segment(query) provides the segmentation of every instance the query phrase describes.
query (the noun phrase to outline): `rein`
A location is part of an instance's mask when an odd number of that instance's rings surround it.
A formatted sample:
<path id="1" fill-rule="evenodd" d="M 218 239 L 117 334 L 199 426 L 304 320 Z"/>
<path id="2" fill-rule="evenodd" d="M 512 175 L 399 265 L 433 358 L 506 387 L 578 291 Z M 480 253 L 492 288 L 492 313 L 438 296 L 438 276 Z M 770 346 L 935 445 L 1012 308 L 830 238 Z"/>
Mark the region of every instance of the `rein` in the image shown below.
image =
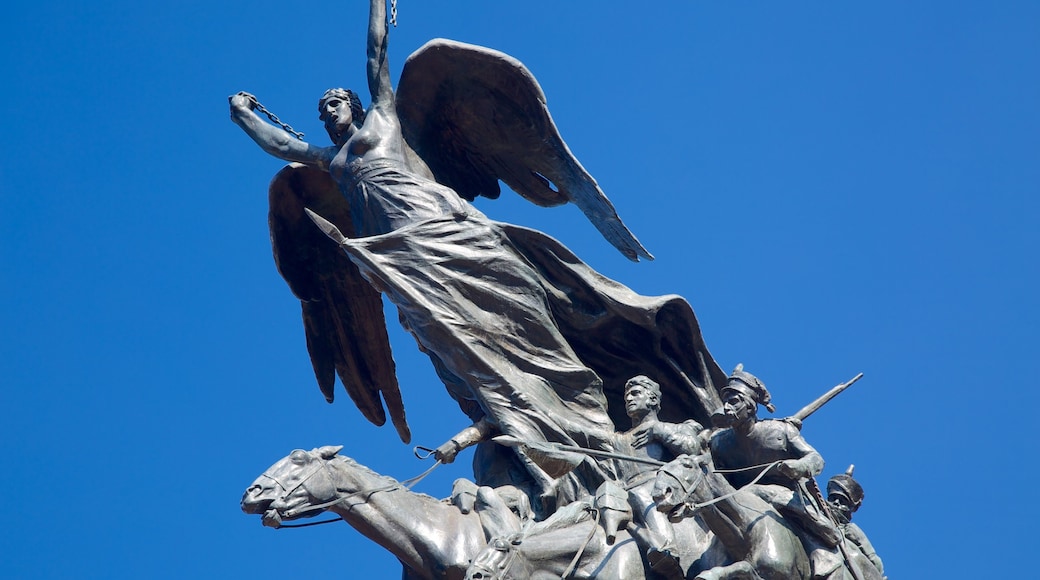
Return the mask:
<path id="1" fill-rule="evenodd" d="M 781 461 L 778 460 L 771 463 L 753 466 L 745 468 L 726 470 L 713 470 L 717 473 L 732 473 L 736 472 L 747 471 L 764 467 L 760 473 L 750 482 L 745 486 L 723 495 L 702 503 L 684 503 L 691 511 L 697 511 L 733 497 L 742 491 L 747 487 L 758 483 L 765 475 L 769 470 L 778 465 Z M 683 493 L 688 497 L 692 490 L 687 487 L 684 482 L 673 473 L 665 471 L 683 486 Z M 703 473 L 694 489 L 699 486 L 701 482 L 707 480 L 707 473 Z"/>
<path id="2" fill-rule="evenodd" d="M 594 508 L 590 508 L 594 515 L 594 520 L 593 525 L 589 534 L 578 550 L 567 568 L 561 576 L 561 580 L 565 580 L 571 577 L 576 569 L 582 555 L 595 535 L 599 525 L 601 510 Z"/>
<path id="3" fill-rule="evenodd" d="M 442 463 L 438 460 L 428 469 L 414 477 L 382 487 L 370 490 L 352 492 L 320 504 L 288 510 L 276 517 L 279 523 L 278 528 L 300 528 L 337 522 L 342 518 L 337 517 L 319 521 L 296 524 L 280 524 L 281 517 L 292 517 L 307 512 L 323 510 L 346 501 L 357 496 L 362 496 L 401 489 L 409 490 Z M 335 487 L 329 468 L 327 460 L 321 460 L 320 465 L 314 469 L 295 486 L 290 490 L 286 490 L 280 499 L 285 499 L 301 487 L 305 487 L 305 483 L 319 471 L 323 471 L 333 485 L 334 493 L 340 493 Z M 285 491 L 285 487 L 281 482 L 265 473 L 261 475 L 272 480 Z"/>
<path id="4" fill-rule="evenodd" d="M 766 468 L 761 471 L 747 485 L 729 493 L 707 501 L 703 503 L 686 504 L 686 506 L 695 511 L 726 500 L 744 491 L 745 487 L 757 483 L 772 469 L 780 465 L 780 462 L 774 462 L 771 464 L 765 464 L 748 468 L 729 470 L 725 472 L 720 470 L 720 473 L 734 473 L 740 471 L 748 471 L 762 467 Z M 707 474 L 700 480 L 707 480 Z"/>

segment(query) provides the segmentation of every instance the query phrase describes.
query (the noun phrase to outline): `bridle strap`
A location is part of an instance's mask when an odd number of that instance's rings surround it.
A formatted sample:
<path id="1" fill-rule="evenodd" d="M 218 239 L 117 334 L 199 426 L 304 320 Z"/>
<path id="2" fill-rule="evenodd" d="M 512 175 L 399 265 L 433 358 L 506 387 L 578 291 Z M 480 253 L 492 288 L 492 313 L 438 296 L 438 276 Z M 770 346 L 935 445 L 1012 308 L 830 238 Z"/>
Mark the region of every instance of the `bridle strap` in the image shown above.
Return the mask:
<path id="1" fill-rule="evenodd" d="M 764 469 L 750 482 L 746 485 L 729 493 L 723 495 L 703 503 L 699 504 L 695 503 L 691 504 L 686 504 L 689 509 L 696 511 L 728 499 L 734 496 L 750 486 L 759 482 L 769 470 L 779 464 L 779 460 L 766 465 Z M 705 480 L 706 476 L 700 479 Z"/>
<path id="2" fill-rule="evenodd" d="M 351 492 L 320 504 L 307 506 L 303 508 L 287 510 L 281 515 L 285 517 L 292 517 L 298 514 L 318 510 L 323 510 L 346 501 L 357 496 L 367 495 L 399 489 L 409 489 L 428 475 L 443 462 L 438 460 L 428 469 L 419 475 L 401 482 L 395 482 L 384 487 L 370 490 Z M 263 476 L 276 482 L 285 492 L 281 499 L 283 500 L 293 493 L 315 474 L 319 471 L 324 470 L 329 478 L 330 482 L 333 482 L 329 469 L 327 460 L 321 460 L 321 464 L 305 477 L 291 490 L 286 490 L 285 486 L 275 478 L 263 473 Z M 337 517 L 322 521 L 296 524 L 281 524 L 279 528 L 293 528 L 308 527 L 316 525 L 335 522 L 341 519 Z M 341 491 L 333 485 L 335 492 Z"/>
<path id="3" fill-rule="evenodd" d="M 323 510 L 327 508 L 343 502 L 353 497 L 363 495 L 393 490 L 402 487 L 396 482 L 382 488 L 371 490 L 353 492 L 346 495 L 336 497 L 323 503 L 315 505 L 309 505 L 304 508 L 299 508 L 291 510 L 286 510 L 283 515 L 286 517 L 292 517 L 301 513 L 319 510 Z M 332 478 L 329 470 L 327 461 L 322 460 L 320 466 L 313 471 L 296 486 L 292 491 L 304 485 L 309 478 L 319 471 L 324 471 L 332 484 Z M 333 490 L 334 494 L 338 494 L 340 490 L 336 489 L 333 484 Z M 293 492 L 288 492 L 285 497 L 287 497 Z"/>
<path id="4" fill-rule="evenodd" d="M 593 512 L 594 516 L 593 525 L 588 535 L 575 554 L 567 568 L 561 576 L 561 580 L 566 580 L 570 578 L 576 570 L 581 557 L 593 538 L 600 524 L 600 520 L 601 510 L 596 508 L 586 508 Z"/>
<path id="5" fill-rule="evenodd" d="M 682 497 L 688 497 L 690 493 L 700 485 L 700 480 L 705 478 L 703 475 L 698 478 L 694 485 L 688 485 L 686 479 L 673 471 L 666 466 L 659 469 L 659 473 L 663 473 L 666 474 L 676 481 L 676 482 L 682 489 Z"/>
<path id="6" fill-rule="evenodd" d="M 327 467 L 326 462 L 322 461 L 314 469 L 299 481 L 296 485 L 289 489 L 276 478 L 266 474 L 262 474 L 262 476 L 272 480 L 283 490 L 283 495 L 278 499 L 283 502 L 301 487 L 305 487 L 306 482 L 319 472 L 324 470 L 327 475 Z M 287 516 L 291 516 L 303 511 L 310 511 L 317 508 L 310 508 L 306 510 L 288 510 L 282 515 Z M 331 483 L 331 476 L 329 478 Z"/>

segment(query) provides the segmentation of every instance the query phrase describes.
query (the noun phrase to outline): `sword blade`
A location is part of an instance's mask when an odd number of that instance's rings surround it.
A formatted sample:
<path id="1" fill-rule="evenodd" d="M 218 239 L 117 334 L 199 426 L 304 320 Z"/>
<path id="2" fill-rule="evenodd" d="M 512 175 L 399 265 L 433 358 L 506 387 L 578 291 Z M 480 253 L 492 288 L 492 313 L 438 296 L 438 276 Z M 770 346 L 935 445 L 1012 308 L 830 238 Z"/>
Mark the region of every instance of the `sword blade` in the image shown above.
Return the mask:
<path id="1" fill-rule="evenodd" d="M 305 211 L 308 216 L 327 236 L 339 245 L 344 245 L 347 241 L 347 239 L 334 224 L 323 218 L 308 208 L 305 208 Z"/>

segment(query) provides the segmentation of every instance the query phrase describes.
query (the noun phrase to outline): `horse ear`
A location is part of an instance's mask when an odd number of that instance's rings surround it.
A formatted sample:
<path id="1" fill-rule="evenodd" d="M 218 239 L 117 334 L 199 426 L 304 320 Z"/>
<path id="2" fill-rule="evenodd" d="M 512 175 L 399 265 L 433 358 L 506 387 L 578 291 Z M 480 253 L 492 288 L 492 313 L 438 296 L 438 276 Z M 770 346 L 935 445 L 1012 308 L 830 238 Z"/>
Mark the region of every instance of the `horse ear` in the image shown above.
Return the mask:
<path id="1" fill-rule="evenodd" d="M 715 468 L 713 460 L 710 452 L 706 452 L 696 456 L 699 465 L 703 466 L 709 471 L 714 472 Z"/>
<path id="2" fill-rule="evenodd" d="M 323 459 L 330 459 L 335 456 L 343 448 L 342 444 L 337 446 L 324 446 L 317 449 L 314 451 Z"/>

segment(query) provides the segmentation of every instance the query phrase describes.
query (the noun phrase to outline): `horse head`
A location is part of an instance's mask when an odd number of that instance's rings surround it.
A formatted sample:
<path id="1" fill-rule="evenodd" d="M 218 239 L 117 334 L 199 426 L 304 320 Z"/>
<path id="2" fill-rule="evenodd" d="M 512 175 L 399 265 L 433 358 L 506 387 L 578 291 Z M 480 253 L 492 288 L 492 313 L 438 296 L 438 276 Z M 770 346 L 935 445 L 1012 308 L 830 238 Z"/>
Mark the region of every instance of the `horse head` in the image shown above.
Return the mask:
<path id="1" fill-rule="evenodd" d="M 466 580 L 519 580 L 529 578 L 532 572 L 528 562 L 523 558 L 518 558 L 518 550 L 521 542 L 518 536 L 513 538 L 497 538 L 491 541 L 486 548 L 473 559 L 466 573 Z"/>
<path id="2" fill-rule="evenodd" d="M 328 467 L 329 460 L 336 456 L 343 446 L 324 446 L 310 451 L 296 450 L 270 467 L 247 489 L 241 501 L 242 510 L 248 514 L 263 514 L 263 525 L 278 528 L 282 521 L 315 516 L 337 500 L 337 490 Z"/>
<path id="3" fill-rule="evenodd" d="M 707 476 L 708 465 L 710 460 L 706 453 L 698 456 L 682 455 L 659 469 L 654 484 L 652 496 L 657 506 L 658 511 L 669 513 L 672 519 L 677 519 L 684 516 L 688 505 L 691 501 L 693 495 L 702 484 Z"/>

